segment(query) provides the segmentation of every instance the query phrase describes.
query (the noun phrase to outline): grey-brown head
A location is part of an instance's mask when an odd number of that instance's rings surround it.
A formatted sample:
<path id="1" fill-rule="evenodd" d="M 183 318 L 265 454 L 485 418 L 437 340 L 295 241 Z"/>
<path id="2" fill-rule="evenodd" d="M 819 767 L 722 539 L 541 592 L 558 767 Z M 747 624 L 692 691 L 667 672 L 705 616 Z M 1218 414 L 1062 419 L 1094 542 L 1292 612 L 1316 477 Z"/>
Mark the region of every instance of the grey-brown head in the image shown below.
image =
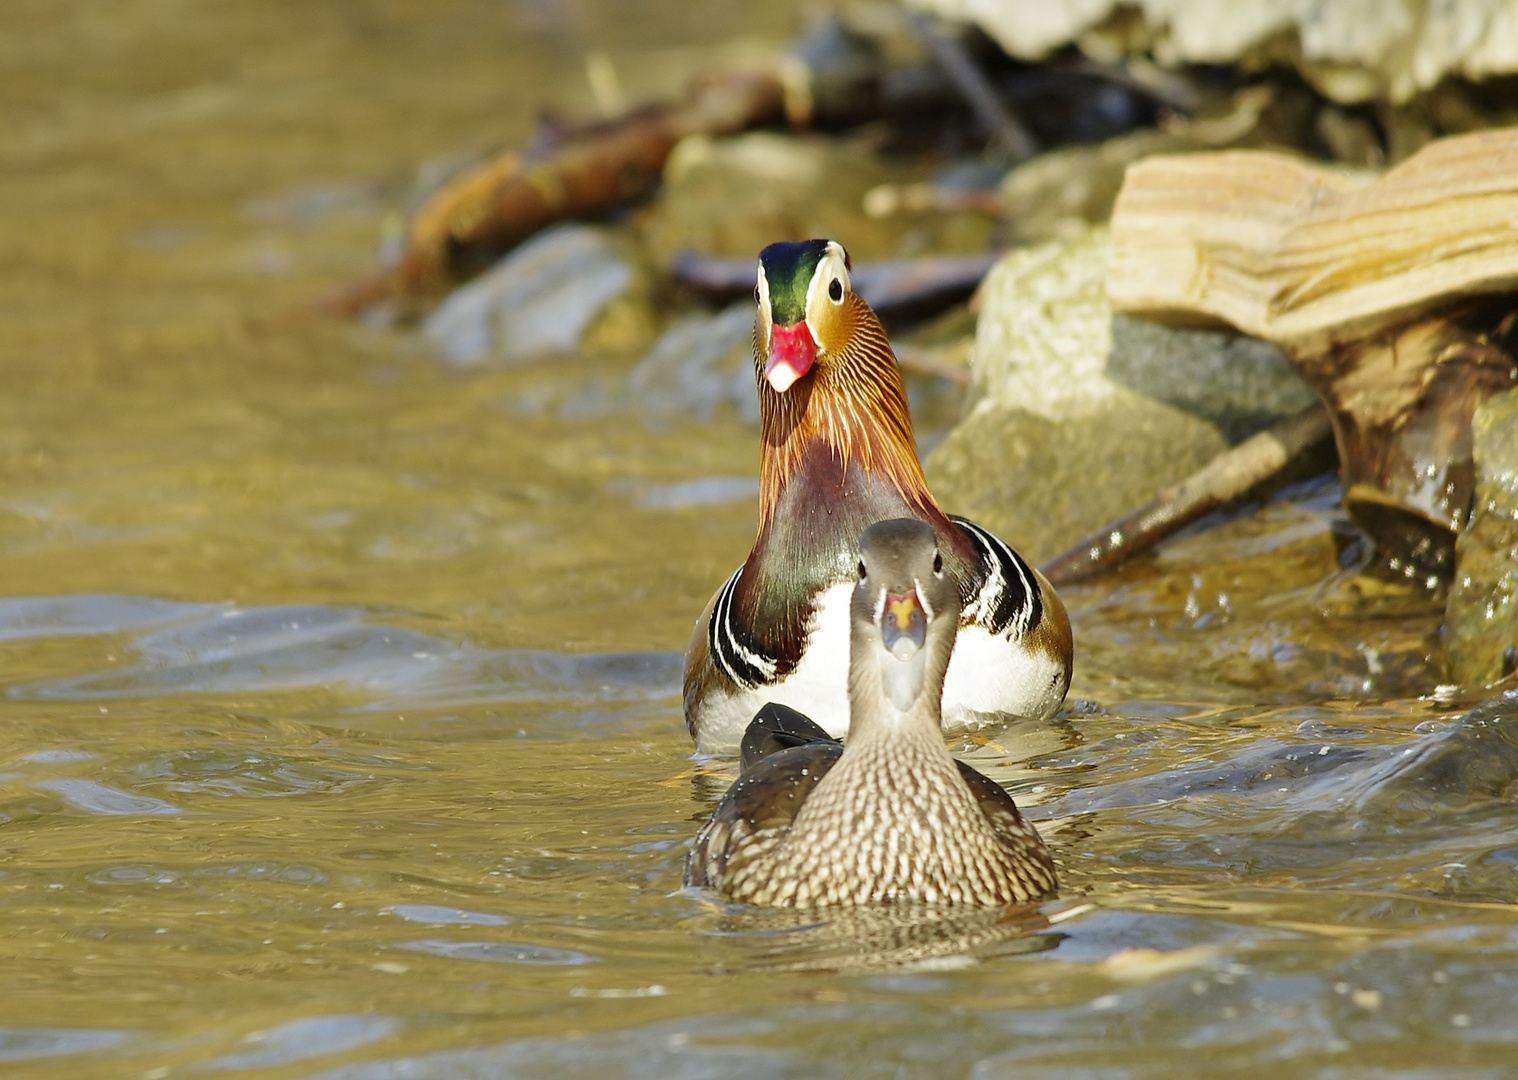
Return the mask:
<path id="1" fill-rule="evenodd" d="M 893 519 L 874 524 L 861 535 L 858 583 L 852 597 L 851 678 L 851 734 L 856 734 L 862 712 L 878 712 L 881 697 L 899 712 L 926 713 L 938 724 L 943 681 L 956 636 L 961 606 L 958 586 L 946 571 L 934 529 L 917 519 Z"/>

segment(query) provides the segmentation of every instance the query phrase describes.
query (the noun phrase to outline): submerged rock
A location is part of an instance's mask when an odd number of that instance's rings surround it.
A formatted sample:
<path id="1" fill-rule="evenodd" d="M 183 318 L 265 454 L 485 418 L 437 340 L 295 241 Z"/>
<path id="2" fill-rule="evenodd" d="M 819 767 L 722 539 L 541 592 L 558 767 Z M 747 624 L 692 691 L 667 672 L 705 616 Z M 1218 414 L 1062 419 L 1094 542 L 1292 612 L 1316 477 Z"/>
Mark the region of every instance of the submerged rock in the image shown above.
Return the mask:
<path id="1" fill-rule="evenodd" d="M 1476 470 L 1476 494 L 1472 523 L 1458 538 L 1456 575 L 1447 602 L 1445 636 L 1452 678 L 1463 685 L 1483 685 L 1512 672 L 1518 657 L 1518 388 L 1492 396 L 1478 407 L 1472 421 L 1473 453 Z"/>
<path id="2" fill-rule="evenodd" d="M 650 279 L 628 242 L 609 229 L 567 223 L 546 230 L 519 246 L 483 275 L 454 292 L 424 323 L 424 332 L 454 364 L 477 364 L 491 355 L 511 362 L 580 349 L 633 350 L 651 339 L 655 322 L 649 303 Z"/>
<path id="3" fill-rule="evenodd" d="M 1172 329 L 1113 315 L 1103 288 L 1110 245 L 1105 228 L 1091 228 L 1074 238 L 1014 252 L 997 265 L 984 283 L 967 415 L 926 461 L 930 485 L 945 505 L 999 531 L 1036 562 L 1047 558 L 1202 466 L 1225 447 L 1312 403 L 1312 393 L 1272 345 L 1228 332 Z"/>

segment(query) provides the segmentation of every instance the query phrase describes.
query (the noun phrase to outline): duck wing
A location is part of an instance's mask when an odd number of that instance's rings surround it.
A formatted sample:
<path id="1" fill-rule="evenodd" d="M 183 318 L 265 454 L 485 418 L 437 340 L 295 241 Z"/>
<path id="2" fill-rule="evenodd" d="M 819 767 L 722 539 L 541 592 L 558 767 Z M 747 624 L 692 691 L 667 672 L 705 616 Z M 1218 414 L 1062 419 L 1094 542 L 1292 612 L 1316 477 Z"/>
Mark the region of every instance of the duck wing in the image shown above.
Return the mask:
<path id="1" fill-rule="evenodd" d="M 780 751 L 816 742 L 839 744 L 839 742 L 801 712 L 782 704 L 771 702 L 760 708 L 748 726 L 741 742 L 741 772 L 745 774 L 766 758 Z"/>
<path id="2" fill-rule="evenodd" d="M 773 751 L 743 773 L 724 796 L 710 819 L 697 834 L 685 864 L 684 881 L 687 886 L 718 887 L 731 869 L 767 853 L 785 836 L 810 793 L 844 753 L 842 745 L 823 734 L 825 741 L 808 742 Z"/>
<path id="3" fill-rule="evenodd" d="M 1057 878 L 1053 858 L 1035 827 L 1023 817 L 1011 795 L 997 783 L 961 760 L 954 759 L 961 777 L 966 783 L 980 810 L 1003 845 L 1013 853 L 1025 886 L 1037 886 L 1028 889 L 1031 895 L 1053 895 L 1057 888 Z"/>

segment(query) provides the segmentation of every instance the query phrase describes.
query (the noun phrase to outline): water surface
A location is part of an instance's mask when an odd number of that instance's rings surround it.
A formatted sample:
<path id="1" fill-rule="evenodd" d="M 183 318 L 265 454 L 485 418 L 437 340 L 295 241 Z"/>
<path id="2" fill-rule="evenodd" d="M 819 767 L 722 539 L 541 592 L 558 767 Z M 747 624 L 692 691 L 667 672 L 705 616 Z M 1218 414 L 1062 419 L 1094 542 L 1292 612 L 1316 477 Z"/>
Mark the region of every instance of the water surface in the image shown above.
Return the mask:
<path id="1" fill-rule="evenodd" d="M 679 657 L 695 613 L 746 550 L 753 525 L 754 431 L 735 408 L 654 410 L 625 395 L 626 362 L 574 358 L 460 374 L 410 332 L 323 323 L 296 314 L 299 303 L 370 265 L 385 215 L 404 200 L 416 163 L 523 138 L 537 100 L 588 111 L 584 51 L 610 51 L 631 93 L 664 91 L 736 39 L 783 41 L 796 16 L 724 5 L 502 4 L 88 3 L 22 3 L 9 13 L 0 78 L 0 553 L 0 1071 L 38 1077 L 717 1077 L 910 1076 L 1173 1077 L 1184 1063 L 1220 1076 L 1485 1077 L 1512 1073 L 1518 946 L 1517 701 L 1478 702 L 1435 692 L 1437 611 L 1427 597 L 1356 572 L 1331 480 L 1308 484 L 1107 580 L 1068 591 L 1081 654 L 1070 706 L 1055 722 L 955 738 L 954 747 L 1007 785 L 1050 838 L 1065 876 L 1061 900 L 1017 917 L 797 919 L 732 910 L 678 890 L 684 847 L 731 774 L 730 762 L 694 760 L 678 714 Z"/>

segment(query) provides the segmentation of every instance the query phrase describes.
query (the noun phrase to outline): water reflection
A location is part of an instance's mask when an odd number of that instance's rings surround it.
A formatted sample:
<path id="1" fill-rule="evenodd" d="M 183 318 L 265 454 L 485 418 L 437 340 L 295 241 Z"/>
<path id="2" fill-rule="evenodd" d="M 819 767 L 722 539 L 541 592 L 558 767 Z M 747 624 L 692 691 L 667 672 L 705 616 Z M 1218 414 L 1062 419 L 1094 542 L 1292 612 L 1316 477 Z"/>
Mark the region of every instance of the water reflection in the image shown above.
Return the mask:
<path id="1" fill-rule="evenodd" d="M 745 960 L 717 967 L 717 974 L 752 972 L 823 972 L 856 974 L 875 971 L 916 971 L 951 970 L 999 957 L 1036 953 L 1056 948 L 1062 936 L 1050 931 L 1050 920 L 1040 908 L 939 908 L 905 904 L 815 911 L 764 910 L 725 905 L 722 910 L 692 924 L 696 932 L 722 938 L 744 950 Z"/>
<path id="2" fill-rule="evenodd" d="M 214 1058 L 204 1064 L 203 1068 L 209 1071 L 234 1071 L 284 1065 L 354 1048 L 385 1038 L 400 1026 L 398 1021 L 390 1017 L 355 1015 L 328 1015 L 295 1021 L 265 1030 L 250 1032 L 239 1041 L 239 1048 Z"/>

